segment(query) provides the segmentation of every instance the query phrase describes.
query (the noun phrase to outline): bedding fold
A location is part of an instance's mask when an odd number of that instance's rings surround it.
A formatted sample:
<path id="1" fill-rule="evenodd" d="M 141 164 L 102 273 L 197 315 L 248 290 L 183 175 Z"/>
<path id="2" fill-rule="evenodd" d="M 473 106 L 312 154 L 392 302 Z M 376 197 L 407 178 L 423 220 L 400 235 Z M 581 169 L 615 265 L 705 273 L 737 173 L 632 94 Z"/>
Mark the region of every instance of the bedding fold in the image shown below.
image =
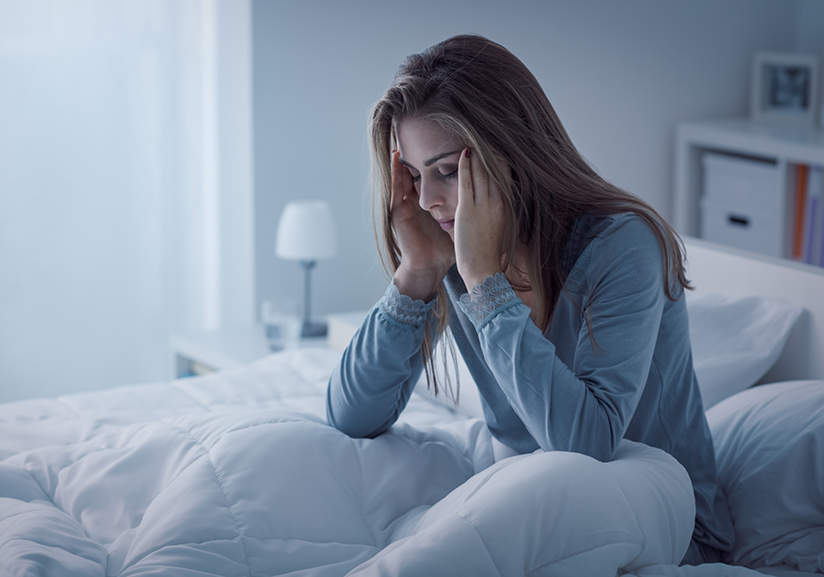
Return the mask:
<path id="1" fill-rule="evenodd" d="M 576 575 L 617 575 L 655 565 L 674 566 L 686 550 L 695 518 L 692 488 L 684 468 L 663 451 L 623 441 L 614 460 L 605 464 L 579 454 L 558 452 L 521 455 L 495 463 L 490 433 L 485 423 L 414 393 L 400 421 L 387 433 L 374 439 L 351 439 L 325 423 L 324 386 L 338 357 L 333 351 L 298 351 L 278 354 L 239 370 L 163 385 L 127 387 L 0 409 L 0 429 L 23 431 L 0 442 L 0 574 L 141 576 L 161 574 L 169 576 L 374 575 Z"/>

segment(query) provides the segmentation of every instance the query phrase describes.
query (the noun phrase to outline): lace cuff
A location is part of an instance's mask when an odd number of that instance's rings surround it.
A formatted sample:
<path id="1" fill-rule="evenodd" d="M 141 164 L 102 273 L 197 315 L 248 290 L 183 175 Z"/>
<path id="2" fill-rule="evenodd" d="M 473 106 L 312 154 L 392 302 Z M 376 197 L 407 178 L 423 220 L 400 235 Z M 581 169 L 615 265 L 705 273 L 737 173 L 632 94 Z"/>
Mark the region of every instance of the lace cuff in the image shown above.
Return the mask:
<path id="1" fill-rule="evenodd" d="M 408 326 L 412 328 L 418 328 L 424 325 L 427 314 L 433 305 L 434 299 L 429 303 L 425 303 L 421 300 L 413 300 L 411 297 L 401 294 L 392 280 L 389 285 L 380 302 L 382 311 L 392 320 L 399 324 Z"/>
<path id="2" fill-rule="evenodd" d="M 498 273 L 493 276 L 486 277 L 482 283 L 474 286 L 469 293 L 461 295 L 459 305 L 462 310 L 472 322 L 476 330 L 480 330 L 494 313 L 514 305 L 517 301 L 517 296 L 503 273 Z"/>

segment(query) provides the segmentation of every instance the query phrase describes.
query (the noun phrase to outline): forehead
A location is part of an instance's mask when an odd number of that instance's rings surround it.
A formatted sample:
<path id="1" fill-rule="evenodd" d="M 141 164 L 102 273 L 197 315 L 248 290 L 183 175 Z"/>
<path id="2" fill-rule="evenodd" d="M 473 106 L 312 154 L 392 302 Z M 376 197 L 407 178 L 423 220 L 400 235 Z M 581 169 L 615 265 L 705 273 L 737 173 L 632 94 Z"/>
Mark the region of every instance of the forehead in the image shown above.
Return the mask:
<path id="1" fill-rule="evenodd" d="M 397 128 L 398 143 L 401 155 L 407 162 L 416 165 L 446 152 L 451 152 L 462 148 L 460 139 L 454 131 L 445 128 L 435 120 L 419 117 L 413 117 L 400 121 Z"/>

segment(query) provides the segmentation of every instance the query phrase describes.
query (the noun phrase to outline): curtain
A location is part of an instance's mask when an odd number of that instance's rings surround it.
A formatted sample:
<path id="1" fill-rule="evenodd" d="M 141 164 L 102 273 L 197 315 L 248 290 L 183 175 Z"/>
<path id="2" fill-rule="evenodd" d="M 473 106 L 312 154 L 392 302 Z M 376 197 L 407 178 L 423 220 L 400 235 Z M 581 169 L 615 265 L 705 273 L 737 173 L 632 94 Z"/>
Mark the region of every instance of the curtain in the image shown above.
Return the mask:
<path id="1" fill-rule="evenodd" d="M 0 401 L 165 379 L 171 376 L 170 332 L 252 323 L 254 317 L 252 249 L 251 16 L 248 0 L 72 0 L 0 1 L 0 374 Z"/>

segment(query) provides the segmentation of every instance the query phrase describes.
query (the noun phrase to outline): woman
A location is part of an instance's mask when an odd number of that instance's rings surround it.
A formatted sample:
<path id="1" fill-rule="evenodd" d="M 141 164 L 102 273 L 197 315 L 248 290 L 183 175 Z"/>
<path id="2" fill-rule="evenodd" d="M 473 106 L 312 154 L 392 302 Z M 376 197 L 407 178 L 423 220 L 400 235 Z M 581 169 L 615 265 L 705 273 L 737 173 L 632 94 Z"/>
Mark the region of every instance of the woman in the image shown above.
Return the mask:
<path id="1" fill-rule="evenodd" d="M 713 447 L 693 369 L 684 294 L 686 287 L 680 239 L 661 217 L 644 202 L 602 180 L 575 149 L 536 79 L 517 58 L 500 45 L 478 36 L 453 37 L 405 60 L 371 117 L 371 138 L 374 188 L 384 260 L 394 279 L 351 343 L 329 385 L 327 410 L 330 423 L 353 437 L 372 437 L 386 431 L 399 416 L 424 368 L 430 383 L 438 391 L 433 369 L 433 346 L 447 325 L 479 389 L 487 425 L 498 443 L 497 456 L 543 450 L 573 451 L 608 461 L 623 438 L 660 448 L 674 456 L 686 469 L 693 483 L 697 509 L 693 539 L 683 563 L 715 562 L 732 546 L 733 532 L 727 505 L 717 485 Z"/>

